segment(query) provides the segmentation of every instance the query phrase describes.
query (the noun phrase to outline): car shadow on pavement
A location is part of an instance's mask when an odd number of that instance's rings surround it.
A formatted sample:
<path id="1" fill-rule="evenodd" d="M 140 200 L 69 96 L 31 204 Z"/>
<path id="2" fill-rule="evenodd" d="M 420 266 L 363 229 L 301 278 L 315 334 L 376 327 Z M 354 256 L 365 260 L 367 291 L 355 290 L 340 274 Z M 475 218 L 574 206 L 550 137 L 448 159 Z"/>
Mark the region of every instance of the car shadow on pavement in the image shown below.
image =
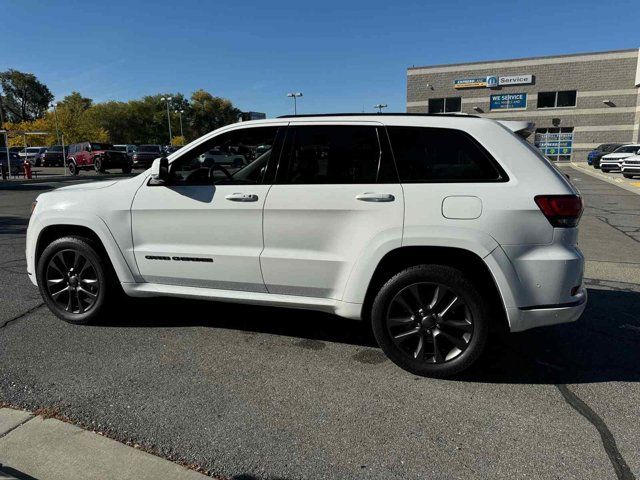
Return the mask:
<path id="1" fill-rule="evenodd" d="M 485 354 L 475 366 L 455 379 L 459 381 L 492 383 L 542 383 L 546 384 L 567 383 L 586 383 L 616 381 L 640 381 L 640 292 L 589 289 L 589 302 L 584 314 L 578 322 L 535 329 L 513 334 L 496 332 Z M 201 327 L 247 331 L 305 339 L 378 348 L 367 322 L 352 321 L 319 312 L 281 308 L 163 298 L 129 300 L 126 316 L 112 316 L 100 325 L 124 328 L 131 327 L 168 328 Z"/>

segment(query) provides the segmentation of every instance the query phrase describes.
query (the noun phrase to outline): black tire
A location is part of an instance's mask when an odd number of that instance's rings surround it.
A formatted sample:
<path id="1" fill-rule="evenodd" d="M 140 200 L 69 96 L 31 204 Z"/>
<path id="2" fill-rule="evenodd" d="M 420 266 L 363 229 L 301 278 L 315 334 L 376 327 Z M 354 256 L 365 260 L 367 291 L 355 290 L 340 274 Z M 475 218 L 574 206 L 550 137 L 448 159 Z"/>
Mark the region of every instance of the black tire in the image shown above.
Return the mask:
<path id="1" fill-rule="evenodd" d="M 634 175 L 623 173 L 623 177 L 629 179 L 633 178 L 634 176 Z"/>
<path id="2" fill-rule="evenodd" d="M 58 318 L 73 324 L 90 324 L 106 312 L 106 302 L 117 294 L 115 286 L 115 276 L 108 261 L 101 256 L 91 240 L 76 236 L 68 236 L 53 241 L 45 249 L 39 259 L 36 272 L 40 293 L 48 307 Z M 64 271 L 68 265 L 72 265 L 70 270 Z"/>
<path id="3" fill-rule="evenodd" d="M 124 174 L 128 174 L 132 172 L 132 165 L 126 165 L 122 167 L 122 173 Z"/>
<path id="4" fill-rule="evenodd" d="M 77 166 L 74 161 L 69 161 L 67 166 L 69 171 L 69 174 L 73 176 L 77 176 L 79 174 L 79 170 Z"/>
<path id="5" fill-rule="evenodd" d="M 462 271 L 449 267 L 437 265 L 418 265 L 404 270 L 392 277 L 378 292 L 373 303 L 371 316 L 373 333 L 378 343 L 387 356 L 400 367 L 416 375 L 443 378 L 458 374 L 472 365 L 481 355 L 486 345 L 489 329 L 489 305 Z M 405 293 L 415 300 L 403 301 Z M 463 316 L 463 321 L 452 317 Z M 402 329 L 415 333 L 406 334 Z M 442 290 L 439 294 L 436 290 L 436 286 Z M 397 307 L 402 311 L 395 315 Z M 421 301 L 417 297 L 426 297 Z M 410 310 L 414 312 L 405 314 Z"/>
<path id="6" fill-rule="evenodd" d="M 94 168 L 96 172 L 101 174 L 104 173 L 105 173 L 104 163 L 102 159 L 98 157 L 94 161 Z"/>

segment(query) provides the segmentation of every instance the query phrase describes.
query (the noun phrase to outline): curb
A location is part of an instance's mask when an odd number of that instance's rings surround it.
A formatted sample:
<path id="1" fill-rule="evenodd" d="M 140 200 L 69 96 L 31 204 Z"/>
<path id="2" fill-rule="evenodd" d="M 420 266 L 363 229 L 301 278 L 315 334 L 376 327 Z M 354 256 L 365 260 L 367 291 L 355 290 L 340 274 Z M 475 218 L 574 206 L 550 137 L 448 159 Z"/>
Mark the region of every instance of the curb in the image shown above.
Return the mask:
<path id="1" fill-rule="evenodd" d="M 56 419 L 37 416 L 29 412 L 7 408 L 0 408 L 0 478 L 39 478 L 51 480 L 67 480 L 71 478 L 96 479 L 149 480 L 163 479 L 172 480 L 203 480 L 211 478 L 173 462 L 119 442 L 102 435 Z"/>
<path id="2" fill-rule="evenodd" d="M 51 183 L 76 182 L 80 181 L 118 179 L 130 178 L 139 174 L 138 172 L 134 174 L 115 174 L 93 175 L 64 176 L 42 177 L 30 180 L 0 180 L 0 189 L 15 186 L 22 186 L 34 184 Z"/>

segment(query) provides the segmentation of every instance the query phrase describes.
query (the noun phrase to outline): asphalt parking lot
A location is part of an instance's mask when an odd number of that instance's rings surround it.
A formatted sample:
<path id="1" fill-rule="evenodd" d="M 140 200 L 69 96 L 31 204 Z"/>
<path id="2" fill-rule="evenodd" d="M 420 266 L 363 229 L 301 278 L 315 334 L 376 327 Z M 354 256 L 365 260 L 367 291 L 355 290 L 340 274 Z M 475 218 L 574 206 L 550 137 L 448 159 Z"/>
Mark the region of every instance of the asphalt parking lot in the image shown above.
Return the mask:
<path id="1" fill-rule="evenodd" d="M 193 301 L 166 300 L 130 301 L 121 306 L 121 314 L 100 325 L 82 327 L 65 324 L 49 313 L 25 275 L 24 237 L 32 199 L 55 184 L 0 187 L 0 401 L 34 410 L 44 407 L 86 427 L 102 431 L 116 439 L 137 443 L 160 455 L 198 465 L 227 478 L 331 479 L 340 478 L 394 479 L 433 478 L 567 478 L 632 479 L 640 474 L 640 195 L 570 167 L 562 167 L 585 197 L 586 208 L 581 224 L 580 246 L 585 254 L 589 305 L 579 323 L 543 328 L 497 338 L 482 363 L 459 379 L 445 381 L 419 378 L 402 371 L 384 357 L 364 325 L 320 313 Z"/>

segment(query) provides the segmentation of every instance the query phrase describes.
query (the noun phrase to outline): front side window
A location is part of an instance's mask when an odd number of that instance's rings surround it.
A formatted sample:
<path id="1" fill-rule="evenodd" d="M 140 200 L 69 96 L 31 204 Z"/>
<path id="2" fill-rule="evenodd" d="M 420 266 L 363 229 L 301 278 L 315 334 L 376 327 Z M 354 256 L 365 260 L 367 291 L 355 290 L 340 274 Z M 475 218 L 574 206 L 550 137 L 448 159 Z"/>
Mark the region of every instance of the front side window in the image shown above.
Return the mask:
<path id="1" fill-rule="evenodd" d="M 170 184 L 175 185 L 249 184 L 258 184 L 262 183 L 279 127 L 255 127 L 235 130 L 218 135 L 190 150 L 171 163 L 170 170 Z"/>
<path id="2" fill-rule="evenodd" d="M 448 97 L 446 98 L 441 98 L 429 99 L 428 104 L 428 113 L 432 114 L 437 113 L 461 112 L 461 97 Z"/>
<path id="3" fill-rule="evenodd" d="M 435 128 L 413 127 L 387 127 L 401 182 L 425 183 L 432 182 L 471 182 L 506 181 L 506 175 L 501 172 L 489 155 L 481 146 L 467 134 L 459 130 Z"/>
<path id="4" fill-rule="evenodd" d="M 286 160 L 278 169 L 278 182 L 292 184 L 357 184 L 377 182 L 381 156 L 381 151 L 376 128 L 368 126 L 330 125 L 326 126 L 300 126 L 291 128 L 287 137 Z"/>

